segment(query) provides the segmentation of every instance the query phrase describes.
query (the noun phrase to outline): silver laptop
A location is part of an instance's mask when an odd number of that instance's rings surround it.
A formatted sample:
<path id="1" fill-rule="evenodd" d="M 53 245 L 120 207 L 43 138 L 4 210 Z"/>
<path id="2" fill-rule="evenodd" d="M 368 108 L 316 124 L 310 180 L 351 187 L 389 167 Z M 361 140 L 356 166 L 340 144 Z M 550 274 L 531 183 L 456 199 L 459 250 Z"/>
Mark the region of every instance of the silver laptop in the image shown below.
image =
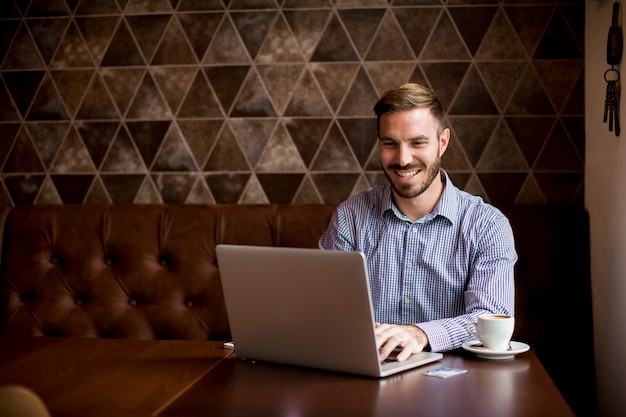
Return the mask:
<path id="1" fill-rule="evenodd" d="M 442 353 L 421 352 L 402 362 L 388 361 L 381 363 L 376 345 L 373 315 L 365 257 L 361 252 L 327 251 L 316 249 L 307 249 L 230 245 L 221 244 L 216 247 L 227 312 L 236 353 L 240 358 L 273 362 L 378 377 L 383 377 L 442 359 Z"/>

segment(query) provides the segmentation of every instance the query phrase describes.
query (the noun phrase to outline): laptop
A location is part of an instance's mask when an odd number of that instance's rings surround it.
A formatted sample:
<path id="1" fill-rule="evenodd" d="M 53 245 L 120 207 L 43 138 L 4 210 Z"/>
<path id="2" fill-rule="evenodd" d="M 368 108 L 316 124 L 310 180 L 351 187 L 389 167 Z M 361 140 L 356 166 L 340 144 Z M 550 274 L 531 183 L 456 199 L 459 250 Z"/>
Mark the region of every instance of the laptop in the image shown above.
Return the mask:
<path id="1" fill-rule="evenodd" d="M 310 249 L 219 244 L 216 248 L 226 307 L 236 354 L 243 359 L 264 361 L 376 377 L 384 377 L 442 359 L 442 353 L 421 352 L 402 362 L 388 361 L 381 363 L 376 345 L 374 321 L 365 256 L 361 252 L 330 251 Z"/>

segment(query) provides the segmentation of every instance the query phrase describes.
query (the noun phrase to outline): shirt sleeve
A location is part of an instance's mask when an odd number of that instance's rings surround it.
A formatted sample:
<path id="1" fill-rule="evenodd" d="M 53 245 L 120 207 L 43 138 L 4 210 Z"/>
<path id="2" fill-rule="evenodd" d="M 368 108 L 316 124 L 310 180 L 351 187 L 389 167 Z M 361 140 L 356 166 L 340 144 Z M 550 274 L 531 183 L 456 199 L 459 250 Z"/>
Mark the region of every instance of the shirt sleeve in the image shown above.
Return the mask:
<path id="1" fill-rule="evenodd" d="M 349 214 L 349 212 L 345 207 L 345 203 L 340 205 L 339 205 L 331 217 L 328 227 L 321 237 L 318 243 L 320 249 L 328 250 L 349 251 L 353 251 L 356 247 L 354 240 L 354 233 L 350 230 L 354 230 L 354 221 Z"/>
<path id="2" fill-rule="evenodd" d="M 494 221 L 488 223 L 478 234 L 477 247 L 471 261 L 471 266 L 464 295 L 465 313 L 454 317 L 440 319 L 422 323 L 415 323 L 427 334 L 431 351 L 444 351 L 458 348 L 465 342 L 473 338 L 466 328 L 467 323 L 475 321 L 478 316 L 485 314 L 499 314 L 514 315 L 514 266 L 517 259 L 514 242 L 513 233 L 508 219 L 502 215 Z"/>

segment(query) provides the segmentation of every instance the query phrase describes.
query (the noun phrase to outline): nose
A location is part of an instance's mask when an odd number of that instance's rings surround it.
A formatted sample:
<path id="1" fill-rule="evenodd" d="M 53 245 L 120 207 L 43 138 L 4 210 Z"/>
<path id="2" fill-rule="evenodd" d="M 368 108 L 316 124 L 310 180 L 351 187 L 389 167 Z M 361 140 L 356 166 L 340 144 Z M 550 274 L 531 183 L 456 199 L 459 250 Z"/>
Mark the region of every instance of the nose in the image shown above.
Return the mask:
<path id="1" fill-rule="evenodd" d="M 397 149 L 397 161 L 398 165 L 403 166 L 403 167 L 411 164 L 412 162 L 412 155 L 409 148 L 406 144 L 401 144 Z"/>

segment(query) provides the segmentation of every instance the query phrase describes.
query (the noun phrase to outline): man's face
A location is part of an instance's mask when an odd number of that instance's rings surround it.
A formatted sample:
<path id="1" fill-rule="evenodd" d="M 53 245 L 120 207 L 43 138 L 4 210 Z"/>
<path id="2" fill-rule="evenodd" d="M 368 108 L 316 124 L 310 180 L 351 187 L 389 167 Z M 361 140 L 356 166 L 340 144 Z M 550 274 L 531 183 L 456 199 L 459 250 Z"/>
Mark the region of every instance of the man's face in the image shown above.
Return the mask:
<path id="1" fill-rule="evenodd" d="M 409 199 L 417 197 L 427 190 L 439 173 L 441 162 L 441 157 L 445 151 L 449 142 L 450 131 L 446 128 L 438 138 L 437 133 L 438 125 L 428 109 L 414 109 L 414 110 L 385 114 L 381 116 L 379 126 L 379 149 L 381 165 L 397 197 Z"/>

